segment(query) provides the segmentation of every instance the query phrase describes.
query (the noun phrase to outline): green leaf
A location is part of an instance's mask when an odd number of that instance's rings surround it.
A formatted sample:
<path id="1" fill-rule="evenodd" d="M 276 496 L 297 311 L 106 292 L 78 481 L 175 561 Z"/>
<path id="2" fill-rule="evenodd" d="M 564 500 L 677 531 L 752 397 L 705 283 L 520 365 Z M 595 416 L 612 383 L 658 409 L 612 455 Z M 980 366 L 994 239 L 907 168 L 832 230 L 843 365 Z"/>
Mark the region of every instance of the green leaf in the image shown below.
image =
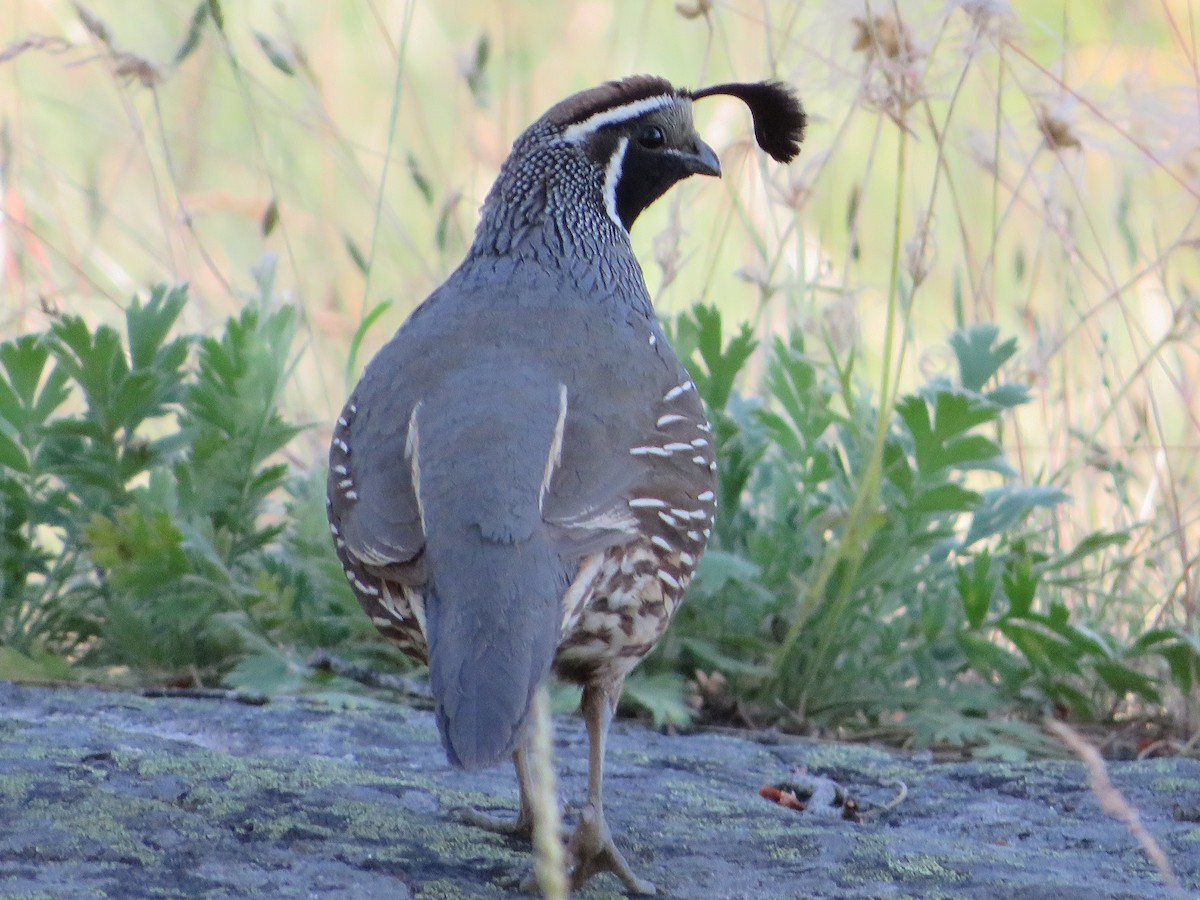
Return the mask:
<path id="1" fill-rule="evenodd" d="M 690 370 L 693 378 L 712 416 L 725 409 L 731 396 L 734 381 L 756 348 L 757 343 L 748 324 L 742 324 L 737 335 L 726 344 L 722 344 L 722 318 L 716 307 L 698 304 L 677 320 L 676 329 L 681 340 L 677 341 L 677 349 Z"/>
<path id="2" fill-rule="evenodd" d="M 940 390 L 934 396 L 934 432 L 938 439 L 939 448 L 952 438 L 959 436 L 980 425 L 994 421 L 998 418 L 998 411 L 993 405 L 976 396 L 954 391 Z M 939 467 L 949 464 L 940 452 L 937 461 Z"/>
<path id="3" fill-rule="evenodd" d="M 1061 489 L 1051 486 L 1008 485 L 983 492 L 984 505 L 975 512 L 971 525 L 959 548 L 964 550 L 982 539 L 1006 532 L 1025 520 L 1035 508 L 1052 508 L 1066 501 L 1068 497 Z"/>
<path id="4" fill-rule="evenodd" d="M 1128 655 L 1137 656 L 1151 652 L 1156 652 L 1163 645 L 1169 645 L 1179 643 L 1185 636 L 1174 628 L 1156 628 L 1141 634 L 1128 648 Z M 1200 656 L 1200 641 L 1197 641 L 1197 652 Z"/>
<path id="5" fill-rule="evenodd" d="M 718 550 L 709 550 L 704 555 L 697 566 L 695 578 L 703 583 L 706 590 L 715 592 L 730 582 L 755 582 L 762 578 L 762 571 L 759 566 L 739 555 Z"/>
<path id="6" fill-rule="evenodd" d="M 1003 451 L 995 441 L 981 435 L 968 435 L 946 442 L 941 459 L 944 466 L 964 469 L 986 467 L 994 471 L 997 460 L 1002 465 L 1004 473 L 1012 473 L 1011 469 L 1003 460 Z"/>
<path id="7" fill-rule="evenodd" d="M 980 494 L 952 483 L 946 483 L 920 492 L 913 502 L 912 510 L 923 513 L 944 512 L 965 513 L 977 508 L 982 499 Z"/>
<path id="8" fill-rule="evenodd" d="M 1161 697 L 1154 680 L 1148 676 L 1120 663 L 1112 661 L 1098 661 L 1093 664 L 1094 671 L 1112 691 L 1123 697 L 1128 694 L 1137 695 L 1140 699 L 1153 703 L 1161 703 Z"/>
<path id="9" fill-rule="evenodd" d="M 21 473 L 29 473 L 30 469 L 29 461 L 24 451 L 16 439 L 9 436 L 11 426 L 0 420 L 0 467 L 5 467 Z"/>
<path id="10" fill-rule="evenodd" d="M 756 663 L 746 661 L 744 654 L 732 655 L 710 641 L 702 638 L 684 637 L 679 644 L 695 659 L 689 661 L 708 671 L 718 671 L 727 676 L 738 678 L 741 682 L 753 680 L 762 683 L 771 673 L 769 667 Z M 735 647 L 739 646 L 737 642 L 733 642 Z"/>
<path id="11" fill-rule="evenodd" d="M 210 13 L 213 21 L 223 34 L 225 26 L 223 11 L 221 6 L 219 0 L 207 0 Z"/>
<path id="12" fill-rule="evenodd" d="M 1079 670 L 1076 662 L 1078 655 L 1070 643 L 1059 635 L 1032 622 L 1020 622 L 1012 620 L 1003 620 L 997 623 L 997 629 L 1009 640 L 1013 643 L 1034 669 L 1044 673 L 1056 673 L 1069 672 L 1077 674 Z"/>
<path id="13" fill-rule="evenodd" d="M 432 206 L 434 202 L 434 193 L 432 185 L 420 166 L 415 156 L 410 151 L 406 158 L 408 171 L 414 183 L 427 205 Z"/>
<path id="14" fill-rule="evenodd" d="M 901 398 L 896 405 L 896 412 L 905 424 L 913 440 L 918 469 L 923 472 L 933 471 L 936 467 L 932 462 L 941 446 L 934 437 L 929 407 L 925 399 L 915 395 L 908 395 Z"/>
<path id="15" fill-rule="evenodd" d="M 354 241 L 349 235 L 343 234 L 343 243 L 355 266 L 361 274 L 367 275 L 369 271 L 369 264 L 366 256 Z"/>
<path id="16" fill-rule="evenodd" d="M 222 681 L 225 685 L 238 690 L 265 695 L 292 694 L 300 692 L 305 688 L 309 668 L 290 655 L 272 647 L 246 656 L 222 677 Z"/>
<path id="17" fill-rule="evenodd" d="M 490 56 L 490 39 L 487 33 L 483 31 L 477 40 L 471 60 L 464 74 L 469 89 L 477 105 L 481 108 L 486 108 L 488 104 L 488 90 L 487 67 Z"/>
<path id="18" fill-rule="evenodd" d="M 10 647 L 0 646 L 0 680 L 39 682 L 57 682 L 68 681 L 72 679 L 71 667 L 67 661 L 56 655 L 45 652 L 36 652 L 29 656 Z"/>
<path id="19" fill-rule="evenodd" d="M 278 199 L 273 196 L 262 216 L 260 223 L 260 232 L 263 237 L 269 237 L 279 223 L 279 208 Z"/>
<path id="20" fill-rule="evenodd" d="M 981 391 L 988 381 L 997 374 L 1000 368 L 1016 351 L 1016 339 L 1012 338 L 996 346 L 1000 330 L 993 324 L 978 324 L 963 330 L 957 331 L 950 336 L 949 341 L 958 361 L 961 385 L 971 391 Z"/>
<path id="21" fill-rule="evenodd" d="M 971 628 L 978 629 L 986 618 L 996 589 L 995 580 L 990 576 L 991 556 L 985 547 L 971 562 L 969 567 L 961 565 L 956 566 L 958 593 Z"/>
<path id="22" fill-rule="evenodd" d="M 370 309 L 360 322 L 351 339 L 347 355 L 347 366 L 346 370 L 347 380 L 351 380 L 356 373 L 362 342 L 370 329 L 393 305 L 393 300 L 383 300 Z"/>
<path id="23" fill-rule="evenodd" d="M 143 305 L 135 297 L 126 310 L 125 317 L 131 362 L 134 369 L 148 369 L 164 358 L 160 353 L 164 348 L 167 335 L 176 322 L 186 302 L 187 294 L 186 287 L 178 287 L 168 291 L 161 286 L 152 290 L 149 300 Z M 175 361 L 175 367 L 182 364 L 186 348 L 186 341 L 178 341 L 182 351 L 168 344 L 166 359 Z"/>
<path id="24" fill-rule="evenodd" d="M 296 73 L 295 60 L 293 54 L 263 32 L 255 31 L 254 36 L 257 43 L 267 57 L 270 62 L 277 70 L 290 77 L 294 77 Z"/>
<path id="25" fill-rule="evenodd" d="M 204 26 L 209 18 L 210 10 L 208 0 L 201 0 L 193 12 L 185 38 L 174 56 L 173 64 L 178 66 L 198 48 L 203 34 Z"/>
<path id="26" fill-rule="evenodd" d="M 1061 569 L 1073 565 L 1110 547 L 1121 546 L 1128 542 L 1130 535 L 1128 531 L 1110 532 L 1100 530 L 1086 536 L 1068 553 L 1053 557 L 1038 565 L 1039 572 L 1045 573 Z"/>
<path id="27" fill-rule="evenodd" d="M 1008 615 L 1019 618 L 1025 618 L 1031 610 L 1039 579 L 1028 557 L 1020 556 L 1011 561 L 1002 576 L 1001 582 L 1004 593 L 1009 602 Z"/>
<path id="28" fill-rule="evenodd" d="M 1008 688 L 1014 691 L 1020 687 L 1030 674 L 1028 668 L 1018 657 L 979 634 L 968 632 L 962 632 L 957 635 L 958 645 L 970 663 L 972 670 L 988 678 L 994 672 Z"/>
<path id="29" fill-rule="evenodd" d="M 0 345 L 0 363 L 7 378 L 0 380 L 0 416 L 19 429 L 31 424 L 29 412 L 35 407 L 38 386 L 41 382 L 50 354 L 47 346 L 35 335 L 24 335 Z M 64 393 L 59 400 L 59 404 L 66 398 Z"/>
<path id="30" fill-rule="evenodd" d="M 686 726 L 693 719 L 695 712 L 685 701 L 687 686 L 685 679 L 673 672 L 662 672 L 650 675 L 637 671 L 628 679 L 621 699 L 650 714 L 655 726 Z"/>
<path id="31" fill-rule="evenodd" d="M 1010 409 L 1030 402 L 1031 396 L 1029 389 L 1026 385 L 1015 383 L 1008 383 L 997 387 L 985 393 L 984 398 L 990 403 L 1001 409 Z"/>

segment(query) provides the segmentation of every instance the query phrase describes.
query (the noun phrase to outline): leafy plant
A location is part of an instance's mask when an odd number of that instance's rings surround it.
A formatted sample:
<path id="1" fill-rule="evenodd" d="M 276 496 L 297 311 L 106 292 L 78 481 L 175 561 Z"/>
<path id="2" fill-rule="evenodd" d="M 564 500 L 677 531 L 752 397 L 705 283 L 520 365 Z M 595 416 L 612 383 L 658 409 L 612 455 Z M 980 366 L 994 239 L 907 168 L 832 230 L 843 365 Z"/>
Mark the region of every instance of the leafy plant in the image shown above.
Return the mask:
<path id="1" fill-rule="evenodd" d="M 220 337 L 170 336 L 187 299 L 185 288 L 155 288 L 144 302 L 135 298 L 126 309 L 124 336 L 106 324 L 91 330 L 79 317 L 62 316 L 43 335 L 25 335 L 0 346 L 0 493 L 5 499 L 0 544 L 0 671 L 62 676 L 66 661 L 86 669 L 129 667 L 139 680 L 213 684 L 251 656 L 299 655 L 305 647 L 334 646 L 353 637 L 369 647 L 368 628 L 345 584 L 329 544 L 318 479 L 292 475 L 279 453 L 300 430 L 280 414 L 281 395 L 290 371 L 295 313 L 270 306 L 270 272 L 262 272 L 259 297 L 227 323 Z M 301 664 L 292 666 L 300 681 L 309 674 Z"/>
<path id="2" fill-rule="evenodd" d="M 1088 586 L 1078 566 L 1129 537 L 1126 533 L 1094 533 L 1068 552 L 1054 552 L 1034 513 L 1065 501 L 1058 487 L 1020 484 L 994 436 L 1011 410 L 1029 400 L 1025 386 L 1000 382 L 999 374 L 1016 349 L 991 326 L 977 326 L 951 335 L 959 377 L 935 379 L 897 401 L 883 447 L 882 478 L 858 547 L 845 547 L 844 519 L 863 487 L 877 409 L 845 373 L 812 358 L 798 329 L 761 353 L 763 396 L 743 397 L 732 387 L 757 350 L 746 327 L 724 344 L 717 310 L 698 307 L 680 321 L 674 336 L 716 421 L 721 501 L 714 544 L 700 565 L 690 596 L 649 671 L 720 670 L 764 712 L 829 727 L 880 729 L 921 742 L 1041 742 L 1033 731 L 996 718 L 1000 713 L 1036 713 L 1047 704 L 1066 706 L 1077 716 L 1095 717 L 1127 695 L 1156 704 L 1161 698 L 1147 661 L 1173 658 L 1180 688 L 1195 683 L 1194 643 L 1170 628 L 1129 643 L 1074 621 L 1063 595 Z M 826 564 L 832 575 L 822 584 L 813 577 Z"/>

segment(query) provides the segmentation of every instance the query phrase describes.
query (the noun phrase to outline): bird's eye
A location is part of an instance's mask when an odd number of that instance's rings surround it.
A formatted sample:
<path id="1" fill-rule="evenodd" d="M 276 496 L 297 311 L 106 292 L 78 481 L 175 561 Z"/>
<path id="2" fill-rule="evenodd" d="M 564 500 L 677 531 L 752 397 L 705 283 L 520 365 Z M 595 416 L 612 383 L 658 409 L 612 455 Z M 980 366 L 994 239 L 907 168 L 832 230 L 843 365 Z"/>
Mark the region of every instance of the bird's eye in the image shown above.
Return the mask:
<path id="1" fill-rule="evenodd" d="M 649 149 L 657 149 L 662 147 L 666 141 L 665 135 L 661 127 L 654 125 L 646 125 L 638 132 L 637 139 L 638 143 L 644 148 Z"/>

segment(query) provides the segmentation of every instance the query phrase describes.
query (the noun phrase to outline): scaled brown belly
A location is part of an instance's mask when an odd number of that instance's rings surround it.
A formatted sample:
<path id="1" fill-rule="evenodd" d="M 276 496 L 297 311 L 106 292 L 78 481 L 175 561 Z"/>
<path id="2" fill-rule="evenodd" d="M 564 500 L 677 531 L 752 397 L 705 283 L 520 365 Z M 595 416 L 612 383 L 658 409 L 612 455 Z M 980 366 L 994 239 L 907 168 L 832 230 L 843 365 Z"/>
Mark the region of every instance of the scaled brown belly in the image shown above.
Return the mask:
<path id="1" fill-rule="evenodd" d="M 386 580 L 368 571 L 365 566 L 349 553 L 334 534 L 338 556 L 350 585 L 362 608 L 382 635 L 395 642 L 404 653 L 422 663 L 428 663 L 428 651 L 423 626 L 414 608 L 423 608 L 423 598 L 419 592 L 408 586 Z"/>
<path id="2" fill-rule="evenodd" d="M 660 640 L 675 613 L 695 569 L 695 556 L 687 551 L 665 551 L 645 540 L 608 550 L 599 558 L 586 560 L 574 585 L 563 600 L 572 606 L 565 608 L 563 632 L 553 669 L 560 678 L 582 684 L 594 680 L 610 680 L 625 677 Z"/>
<path id="3" fill-rule="evenodd" d="M 666 552 L 644 540 L 609 550 L 585 560 L 575 581 L 565 597 L 563 632 L 554 664 L 555 673 L 565 680 L 580 683 L 596 678 L 624 677 L 658 643 L 672 619 L 694 571 L 694 558 L 687 550 Z M 413 588 L 386 580 L 371 573 L 340 547 L 339 556 L 357 600 L 382 635 L 395 642 L 404 653 L 422 662 L 427 661 L 427 648 L 422 623 L 414 608 L 423 609 L 423 597 Z"/>

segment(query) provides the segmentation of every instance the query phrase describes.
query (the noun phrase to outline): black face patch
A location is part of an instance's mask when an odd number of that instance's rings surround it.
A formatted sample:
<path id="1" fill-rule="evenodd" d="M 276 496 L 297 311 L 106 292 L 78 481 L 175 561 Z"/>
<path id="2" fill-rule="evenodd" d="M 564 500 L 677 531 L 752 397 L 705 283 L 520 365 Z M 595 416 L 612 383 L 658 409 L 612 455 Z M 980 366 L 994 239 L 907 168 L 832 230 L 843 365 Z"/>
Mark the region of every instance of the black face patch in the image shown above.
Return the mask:
<path id="1" fill-rule="evenodd" d="M 610 210 L 628 231 L 638 215 L 679 181 L 706 168 L 698 155 L 702 145 L 692 126 L 690 102 L 685 100 L 652 111 L 641 116 L 598 128 L 585 142 L 585 153 L 602 173 Z"/>
<path id="2" fill-rule="evenodd" d="M 637 217 L 674 184 L 693 173 L 685 159 L 676 153 L 665 149 L 654 150 L 645 148 L 637 140 L 631 140 L 627 147 L 615 193 L 617 215 L 628 231 Z"/>

